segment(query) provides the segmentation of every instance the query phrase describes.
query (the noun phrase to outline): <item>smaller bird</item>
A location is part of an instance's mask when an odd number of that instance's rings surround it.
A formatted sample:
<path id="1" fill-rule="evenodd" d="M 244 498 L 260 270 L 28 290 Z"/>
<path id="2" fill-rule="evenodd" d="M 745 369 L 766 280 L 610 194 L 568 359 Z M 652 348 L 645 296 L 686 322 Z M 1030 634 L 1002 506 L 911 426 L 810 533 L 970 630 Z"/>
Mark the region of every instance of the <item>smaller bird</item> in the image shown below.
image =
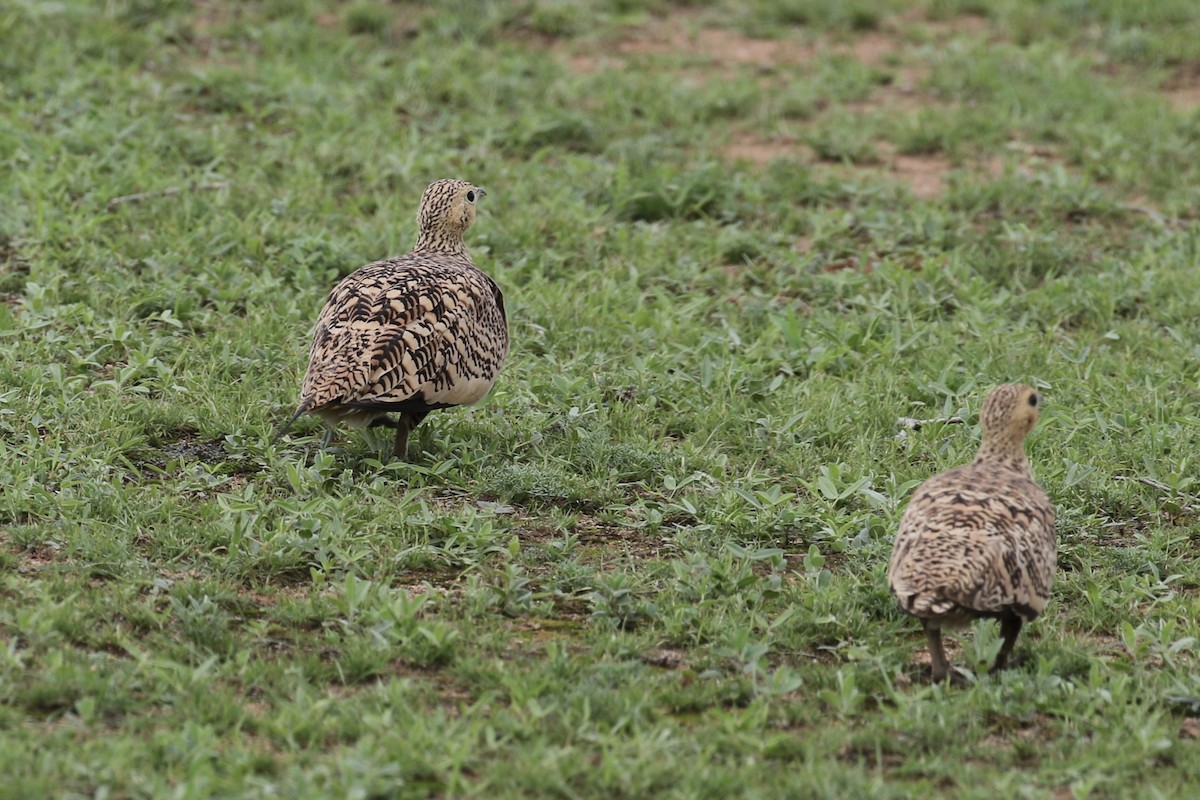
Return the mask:
<path id="1" fill-rule="evenodd" d="M 280 438 L 302 413 L 316 413 L 331 426 L 339 422 L 365 427 L 388 426 L 397 430 L 392 455 L 405 459 L 409 434 L 432 410 L 476 403 L 489 393 L 503 366 L 509 343 L 503 295 L 498 285 L 475 265 L 465 248 L 464 235 L 476 218 L 476 202 L 486 194 L 483 189 L 461 180 L 440 180 L 430 184 L 423 194 L 417 217 L 419 232 L 414 248 L 404 256 L 371 263 L 348 275 L 335 286 L 318 318 L 297 410 L 274 438 Z"/>
<path id="2" fill-rule="evenodd" d="M 942 682 L 950 672 L 940 635 L 943 627 L 960 628 L 975 618 L 998 618 L 1003 641 L 991 672 L 1005 669 L 1023 624 L 1039 616 L 1048 601 L 1056 563 L 1054 509 L 1047 495 L 1034 480 L 1024 452 L 1024 441 L 1038 420 L 1040 397 L 1036 390 L 1024 384 L 1003 384 L 987 395 L 981 413 L 982 443 L 973 462 L 933 476 L 917 487 L 900 521 L 888 569 L 889 588 L 905 612 L 922 619 L 931 657 L 933 681 Z"/>

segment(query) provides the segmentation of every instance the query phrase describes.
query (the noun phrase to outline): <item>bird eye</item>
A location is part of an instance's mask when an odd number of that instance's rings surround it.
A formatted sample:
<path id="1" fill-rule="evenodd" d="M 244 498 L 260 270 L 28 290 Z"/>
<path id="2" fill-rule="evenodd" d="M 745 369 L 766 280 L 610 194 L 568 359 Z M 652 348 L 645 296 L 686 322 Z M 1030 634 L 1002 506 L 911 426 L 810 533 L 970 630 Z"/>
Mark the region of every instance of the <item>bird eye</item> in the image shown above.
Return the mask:
<path id="1" fill-rule="evenodd" d="M 476 198 L 475 196 L 475 192 L 472 190 L 467 192 L 466 197 L 469 203 L 474 203 Z"/>
<path id="2" fill-rule="evenodd" d="M 1038 403 L 1038 395 L 1035 393 L 1029 396 L 1028 400 L 1029 406 L 1036 407 Z"/>

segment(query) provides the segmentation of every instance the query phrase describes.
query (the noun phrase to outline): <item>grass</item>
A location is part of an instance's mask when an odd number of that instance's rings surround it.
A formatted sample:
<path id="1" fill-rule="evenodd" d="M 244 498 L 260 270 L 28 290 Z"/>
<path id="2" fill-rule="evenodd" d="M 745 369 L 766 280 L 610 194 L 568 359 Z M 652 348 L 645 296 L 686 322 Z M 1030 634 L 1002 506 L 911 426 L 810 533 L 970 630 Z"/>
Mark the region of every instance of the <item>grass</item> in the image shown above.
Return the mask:
<path id="1" fill-rule="evenodd" d="M 355 3 L 20 0 L 0 10 L 0 153 L 7 168 L 0 195 L 0 749 L 6 797 L 909 797 L 1186 797 L 1198 789 L 1200 722 L 1200 498 L 1200 277 L 1195 210 L 1200 197 L 1197 6 L 1189 0 L 1159 2 L 691 2 Z M 339 453 L 318 453 L 319 423 L 306 419 L 277 447 L 269 439 L 294 406 L 310 326 L 331 284 L 363 262 L 409 248 L 416 201 L 430 179 L 459 175 L 490 190 L 468 245 L 506 291 L 514 349 L 497 390 L 479 407 L 431 416 L 414 442 L 415 464 L 382 464 L 370 440 L 342 430 Z M 1060 567 L 1050 607 L 1018 643 L 1024 665 L 961 690 L 927 686 L 923 638 L 889 598 L 883 578 L 893 530 L 914 485 L 973 454 L 978 403 L 991 385 L 1015 379 L 1039 385 L 1049 404 L 1028 450 L 1059 514 Z M 986 624 L 952 646 L 957 664 L 985 663 L 998 641 Z M 956 415 L 973 422 L 899 434 L 898 417 Z"/>

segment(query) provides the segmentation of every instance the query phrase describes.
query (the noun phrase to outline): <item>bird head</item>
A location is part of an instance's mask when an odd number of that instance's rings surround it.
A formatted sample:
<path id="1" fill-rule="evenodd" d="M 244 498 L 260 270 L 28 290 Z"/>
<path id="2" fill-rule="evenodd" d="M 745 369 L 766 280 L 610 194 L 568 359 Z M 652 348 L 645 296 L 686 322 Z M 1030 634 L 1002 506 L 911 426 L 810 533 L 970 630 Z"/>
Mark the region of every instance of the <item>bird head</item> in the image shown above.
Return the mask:
<path id="1" fill-rule="evenodd" d="M 1019 447 L 1036 423 L 1039 415 L 1040 394 L 1032 387 L 1022 384 L 1003 384 L 993 389 L 985 399 L 981 413 L 981 422 L 985 438 L 994 438 L 1010 441 Z"/>
<path id="2" fill-rule="evenodd" d="M 424 192 L 417 216 L 419 230 L 418 247 L 456 252 L 463 250 L 462 236 L 475 220 L 476 212 L 476 202 L 487 193 L 473 184 L 458 179 L 446 179 L 432 182 Z"/>

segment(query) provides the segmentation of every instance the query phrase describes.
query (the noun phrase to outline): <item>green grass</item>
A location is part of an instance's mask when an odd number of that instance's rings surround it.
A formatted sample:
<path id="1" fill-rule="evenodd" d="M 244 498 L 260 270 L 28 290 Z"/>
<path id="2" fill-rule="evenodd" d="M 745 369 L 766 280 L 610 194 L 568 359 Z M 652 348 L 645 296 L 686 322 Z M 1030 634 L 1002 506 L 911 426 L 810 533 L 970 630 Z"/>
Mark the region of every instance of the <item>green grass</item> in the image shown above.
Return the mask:
<path id="1" fill-rule="evenodd" d="M 19 0 L 0 9 L 0 569 L 0 797 L 163 797 L 1191 797 L 1200 787 L 1200 522 L 1200 237 L 1200 113 L 1166 92 L 1200 74 L 1195 2 L 707 2 L 353 3 Z M 481 406 L 432 416 L 414 439 L 415 464 L 380 463 L 378 442 L 341 430 L 338 452 L 318 452 L 321 425 L 307 418 L 277 447 L 269 439 L 295 405 L 312 320 L 339 275 L 411 245 L 416 202 L 428 181 L 453 175 L 489 189 L 468 246 L 505 289 L 514 346 L 500 384 Z M 923 638 L 888 595 L 883 577 L 893 531 L 913 486 L 973 454 L 978 427 L 933 425 L 899 438 L 898 417 L 973 416 L 990 386 L 1015 379 L 1039 385 L 1048 404 L 1028 451 L 1059 513 L 1060 566 L 1050 607 L 1019 641 L 1022 667 L 959 690 L 926 685 Z M 768 41 L 778 59 L 705 51 L 689 33 Z M 927 159 L 942 171 L 939 191 L 916 194 L 889 154 Z M 994 626 L 964 633 L 952 656 L 959 665 L 985 662 L 998 643 Z M 746 138 L 795 146 L 764 165 L 727 159 L 726 145 Z M 891 43 L 879 58 L 856 50 L 868 36 Z M 115 197 L 179 188 L 179 192 L 110 204 Z"/>

